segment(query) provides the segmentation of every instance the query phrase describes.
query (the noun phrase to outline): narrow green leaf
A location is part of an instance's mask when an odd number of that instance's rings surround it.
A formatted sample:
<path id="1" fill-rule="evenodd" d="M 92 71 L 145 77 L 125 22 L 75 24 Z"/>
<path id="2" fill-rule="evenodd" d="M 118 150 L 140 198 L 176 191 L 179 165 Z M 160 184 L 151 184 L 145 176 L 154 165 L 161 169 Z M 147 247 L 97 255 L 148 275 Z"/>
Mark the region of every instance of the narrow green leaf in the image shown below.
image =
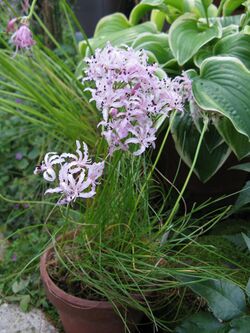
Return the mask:
<path id="1" fill-rule="evenodd" d="M 231 57 L 211 57 L 204 61 L 201 66 L 200 77 L 194 78 L 193 83 L 193 91 L 196 102 L 203 109 L 216 111 L 229 118 L 238 132 L 250 137 L 250 108 L 249 104 L 250 98 L 250 72 L 238 59 Z"/>
<path id="2" fill-rule="evenodd" d="M 199 23 L 195 16 L 191 14 L 186 14 L 179 17 L 171 26 L 169 32 L 169 41 L 170 47 L 179 65 L 183 65 L 195 55 L 199 50 L 202 47 L 215 38 L 220 38 L 222 35 L 222 29 L 219 23 L 217 22 L 208 27 L 204 24 Z"/>

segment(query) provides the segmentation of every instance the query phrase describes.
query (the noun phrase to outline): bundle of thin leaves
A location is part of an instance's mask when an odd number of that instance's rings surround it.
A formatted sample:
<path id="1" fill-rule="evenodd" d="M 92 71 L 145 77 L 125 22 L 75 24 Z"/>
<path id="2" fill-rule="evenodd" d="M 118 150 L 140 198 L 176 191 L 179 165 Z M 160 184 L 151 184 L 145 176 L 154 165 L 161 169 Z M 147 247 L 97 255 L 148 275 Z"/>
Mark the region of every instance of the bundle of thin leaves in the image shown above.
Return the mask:
<path id="1" fill-rule="evenodd" d="M 54 283 L 67 293 L 83 299 L 109 301 L 125 323 L 126 319 L 121 309 L 126 308 L 133 308 L 142 312 L 157 329 L 169 330 L 173 322 L 173 313 L 168 318 L 165 313 L 170 305 L 173 312 L 178 314 L 178 293 L 181 288 L 202 281 L 221 279 L 235 281 L 234 274 L 243 268 L 235 262 L 235 270 L 215 264 L 207 263 L 206 258 L 202 258 L 191 255 L 186 250 L 195 243 L 198 251 L 202 250 L 206 253 L 214 252 L 215 257 L 220 255 L 204 245 L 197 242 L 197 238 L 208 230 L 226 214 L 227 210 L 223 209 L 208 214 L 202 219 L 194 219 L 192 214 L 201 211 L 203 207 L 199 207 L 184 216 L 169 219 L 173 210 L 163 214 L 164 203 L 156 213 L 150 193 L 155 193 L 159 186 L 148 179 L 148 175 L 152 167 L 147 165 L 144 157 L 136 158 L 130 155 L 122 156 L 117 151 L 111 164 L 107 162 L 105 179 L 102 186 L 97 192 L 93 202 L 88 201 L 84 204 L 78 204 L 79 211 L 77 215 L 73 213 L 71 208 L 63 209 L 66 226 L 63 230 L 52 236 L 53 248 L 53 253 L 48 263 L 48 271 Z"/>

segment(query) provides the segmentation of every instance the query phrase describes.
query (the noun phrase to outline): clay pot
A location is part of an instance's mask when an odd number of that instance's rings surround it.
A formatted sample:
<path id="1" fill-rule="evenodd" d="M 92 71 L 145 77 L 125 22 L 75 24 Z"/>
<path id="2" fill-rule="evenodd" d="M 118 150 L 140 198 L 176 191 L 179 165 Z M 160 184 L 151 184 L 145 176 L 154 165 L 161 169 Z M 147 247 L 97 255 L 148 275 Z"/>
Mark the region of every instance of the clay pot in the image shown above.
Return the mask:
<path id="1" fill-rule="evenodd" d="M 110 303 L 106 301 L 95 301 L 79 298 L 68 294 L 57 286 L 51 279 L 47 271 L 47 264 L 50 257 L 53 252 L 53 248 L 49 248 L 43 255 L 40 262 L 40 273 L 45 289 L 47 297 L 57 310 L 60 316 L 64 329 L 66 333 L 122 333 L 126 332 L 124 323 L 115 311 Z M 132 309 L 125 309 L 118 305 L 119 310 L 127 319 L 127 324 L 131 332 L 135 331 L 136 324 L 139 324 L 143 316 L 142 312 Z"/>

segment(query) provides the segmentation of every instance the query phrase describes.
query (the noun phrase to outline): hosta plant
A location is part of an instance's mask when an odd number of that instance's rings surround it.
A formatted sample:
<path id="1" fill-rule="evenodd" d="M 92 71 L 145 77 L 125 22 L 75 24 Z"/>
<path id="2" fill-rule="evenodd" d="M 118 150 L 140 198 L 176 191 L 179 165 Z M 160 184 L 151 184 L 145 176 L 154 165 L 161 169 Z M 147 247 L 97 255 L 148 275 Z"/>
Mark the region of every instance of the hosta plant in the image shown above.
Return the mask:
<path id="1" fill-rule="evenodd" d="M 185 71 L 192 81 L 192 98 L 185 105 L 184 115 L 178 115 L 173 119 L 171 131 L 177 151 L 182 159 L 187 165 L 191 166 L 204 117 L 209 119 L 209 125 L 200 152 L 200 159 L 202 163 L 196 165 L 194 171 L 201 181 L 206 182 L 214 175 L 232 153 L 240 160 L 250 155 L 250 109 L 249 105 L 250 99 L 250 54 L 249 1 L 221 0 L 218 7 L 210 0 L 143 0 L 133 9 L 128 20 L 122 13 L 116 13 L 101 19 L 97 25 L 94 36 L 89 42 L 91 47 L 87 46 L 86 42 L 81 42 L 79 46 L 81 55 L 91 54 L 97 47 L 102 48 L 108 41 L 115 45 L 129 45 L 138 50 L 145 49 L 152 62 L 158 62 L 162 70 L 166 72 L 173 78 Z M 83 64 L 81 62 L 76 73 L 80 76 Z M 150 19 L 145 21 L 146 16 L 151 13 Z"/>

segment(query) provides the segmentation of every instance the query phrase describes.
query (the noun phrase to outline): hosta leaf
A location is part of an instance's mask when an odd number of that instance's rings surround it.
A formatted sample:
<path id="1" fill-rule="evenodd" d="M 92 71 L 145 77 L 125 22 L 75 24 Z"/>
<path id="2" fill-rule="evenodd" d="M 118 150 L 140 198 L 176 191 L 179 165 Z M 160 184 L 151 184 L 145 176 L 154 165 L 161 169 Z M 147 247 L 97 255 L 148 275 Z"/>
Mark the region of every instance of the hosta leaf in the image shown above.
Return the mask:
<path id="1" fill-rule="evenodd" d="M 247 137 L 244 135 L 238 132 L 237 131 L 228 118 L 222 117 L 224 118 L 221 118 L 215 119 L 214 124 L 216 127 L 218 131 L 225 141 L 229 146 L 233 152 L 234 152 L 238 159 L 242 159 L 250 154 L 250 143 Z"/>
<path id="2" fill-rule="evenodd" d="M 247 283 L 245 291 L 246 291 L 246 294 L 248 298 L 248 302 L 250 302 L 250 279 L 249 277 L 248 283 Z"/>
<path id="3" fill-rule="evenodd" d="M 165 3 L 167 1 L 163 0 L 142 0 L 138 5 L 134 7 L 130 15 L 129 20 L 132 25 L 136 25 L 145 14 L 147 12 L 152 10 L 157 9 L 163 12 L 167 12 L 167 7 Z"/>
<path id="4" fill-rule="evenodd" d="M 209 45 L 199 50 L 194 57 L 194 62 L 197 67 L 200 67 L 203 61 L 208 58 L 212 56 L 213 56 L 213 50 L 211 46 L 212 45 Z"/>
<path id="5" fill-rule="evenodd" d="M 196 14 L 199 17 L 206 17 L 207 15 L 208 9 L 211 4 L 212 4 L 212 0 L 183 0 L 183 12 L 188 12 Z M 177 0 L 176 2 L 178 2 Z"/>
<path id="6" fill-rule="evenodd" d="M 250 172 L 250 163 L 241 163 L 243 164 L 239 164 L 232 167 L 229 169 L 236 170 L 241 170 L 246 172 Z"/>
<path id="7" fill-rule="evenodd" d="M 235 212 L 239 210 L 246 205 L 250 203 L 250 181 L 248 181 L 241 191 L 232 209 L 234 213 Z"/>
<path id="8" fill-rule="evenodd" d="M 249 333 L 250 323 L 250 316 L 242 316 L 244 317 L 237 318 L 231 321 L 230 324 L 231 330 L 230 328 L 229 333 Z"/>
<path id="9" fill-rule="evenodd" d="M 206 300 L 211 310 L 217 319 L 227 321 L 244 314 L 246 310 L 246 304 L 245 295 L 241 288 L 235 284 L 231 282 L 224 280 L 210 280 L 194 283 L 189 284 L 189 287 L 196 293 Z M 195 278 L 187 277 L 182 278 L 186 282 L 191 281 L 195 282 Z"/>
<path id="10" fill-rule="evenodd" d="M 237 131 L 249 137 L 250 139 L 250 107 L 249 103 L 250 99 L 250 73 L 246 67 L 237 59 L 232 57 L 210 57 L 203 62 L 201 68 L 200 77 L 194 78 L 193 83 L 193 91 L 196 102 L 203 109 L 217 111 L 230 119 Z"/>
<path id="11" fill-rule="evenodd" d="M 160 64 L 163 64 L 167 62 L 172 59 L 173 59 L 173 56 L 169 46 L 168 39 L 168 35 L 164 33 L 155 34 L 153 33 L 145 33 L 138 36 L 132 45 L 133 48 L 138 49 L 142 48 L 153 53 Z"/>
<path id="12" fill-rule="evenodd" d="M 250 239 L 246 234 L 242 233 L 242 236 L 246 244 L 249 251 L 250 251 Z"/>
<path id="13" fill-rule="evenodd" d="M 227 16 L 232 14 L 242 3 L 246 1 L 247 0 L 226 0 L 223 6 L 223 16 Z"/>
<path id="14" fill-rule="evenodd" d="M 191 14 L 185 14 L 178 18 L 172 25 L 169 31 L 169 39 L 170 47 L 180 66 L 184 64 L 189 60 L 197 53 L 199 49 L 213 39 L 221 37 L 222 33 L 222 29 L 219 23 L 217 21 L 208 28 L 205 24 L 201 25 L 197 20 L 196 17 Z"/>
<path id="15" fill-rule="evenodd" d="M 151 14 L 150 20 L 156 25 L 158 31 L 162 31 L 162 30 L 164 26 L 164 24 L 166 20 L 166 15 L 165 13 L 160 11 L 156 9 L 152 11 Z"/>
<path id="16" fill-rule="evenodd" d="M 230 24 L 229 26 L 223 28 L 222 31 L 222 36 L 223 38 L 233 34 L 239 33 L 239 26 L 234 24 Z"/>
<path id="17" fill-rule="evenodd" d="M 224 141 L 220 134 L 218 132 L 215 126 L 209 126 L 209 127 L 204 138 L 204 141 L 206 145 L 209 152 L 211 152 L 223 143 Z M 202 115 L 204 112 L 204 110 L 200 109 L 198 105 L 194 101 L 190 101 L 189 105 L 190 109 L 190 113 L 193 121 L 196 127 L 200 134 L 202 132 L 203 124 L 203 120 Z"/>
<path id="18" fill-rule="evenodd" d="M 107 35 L 111 33 L 123 30 L 131 27 L 131 25 L 125 15 L 121 13 L 115 13 L 110 15 L 106 16 L 99 20 L 95 30 L 94 37 L 98 37 Z"/>
<path id="19" fill-rule="evenodd" d="M 235 33 L 237 34 L 230 35 L 224 38 L 217 42 L 214 48 L 214 55 L 218 55 L 233 56 L 237 58 L 243 62 L 248 69 L 250 69 L 250 35 L 248 35 L 240 33 Z"/>
<path id="20" fill-rule="evenodd" d="M 192 315 L 179 326 L 175 331 L 175 333 L 200 333 L 204 332 L 209 333 L 218 333 L 218 330 L 226 326 L 225 325 L 225 324 L 219 322 L 212 314 L 204 312 L 202 312 Z"/>
<path id="21" fill-rule="evenodd" d="M 123 44 L 125 44 L 130 46 L 139 35 L 146 32 L 156 33 L 157 32 L 156 27 L 153 23 L 149 22 L 147 22 L 119 31 L 108 34 L 88 40 L 93 50 L 97 48 L 103 48 L 109 40 L 113 46 L 125 45 Z M 82 42 L 83 45 L 86 42 Z M 88 49 L 87 52 L 88 54 Z"/>
<path id="22" fill-rule="evenodd" d="M 220 23 L 223 28 L 228 26 L 231 25 L 237 25 L 239 26 L 241 21 L 245 16 L 245 14 L 241 14 L 243 15 L 237 15 L 221 17 L 213 17 L 209 18 L 209 21 L 213 23 L 213 22 L 217 22 Z"/>
<path id="23" fill-rule="evenodd" d="M 208 131 L 205 135 L 194 170 L 195 173 L 202 182 L 206 182 L 213 176 L 226 160 L 230 154 L 230 150 L 227 145 L 223 143 L 216 147 L 217 143 L 217 138 L 210 136 L 209 127 Z M 190 167 L 192 163 L 195 153 L 200 136 L 200 134 L 195 125 L 189 113 L 187 112 L 183 115 L 176 115 L 173 121 L 173 124 L 171 130 L 173 138 L 175 143 L 176 149 L 184 162 Z M 208 150 L 208 144 L 210 145 Z M 210 137 L 208 140 L 208 135 Z"/>

